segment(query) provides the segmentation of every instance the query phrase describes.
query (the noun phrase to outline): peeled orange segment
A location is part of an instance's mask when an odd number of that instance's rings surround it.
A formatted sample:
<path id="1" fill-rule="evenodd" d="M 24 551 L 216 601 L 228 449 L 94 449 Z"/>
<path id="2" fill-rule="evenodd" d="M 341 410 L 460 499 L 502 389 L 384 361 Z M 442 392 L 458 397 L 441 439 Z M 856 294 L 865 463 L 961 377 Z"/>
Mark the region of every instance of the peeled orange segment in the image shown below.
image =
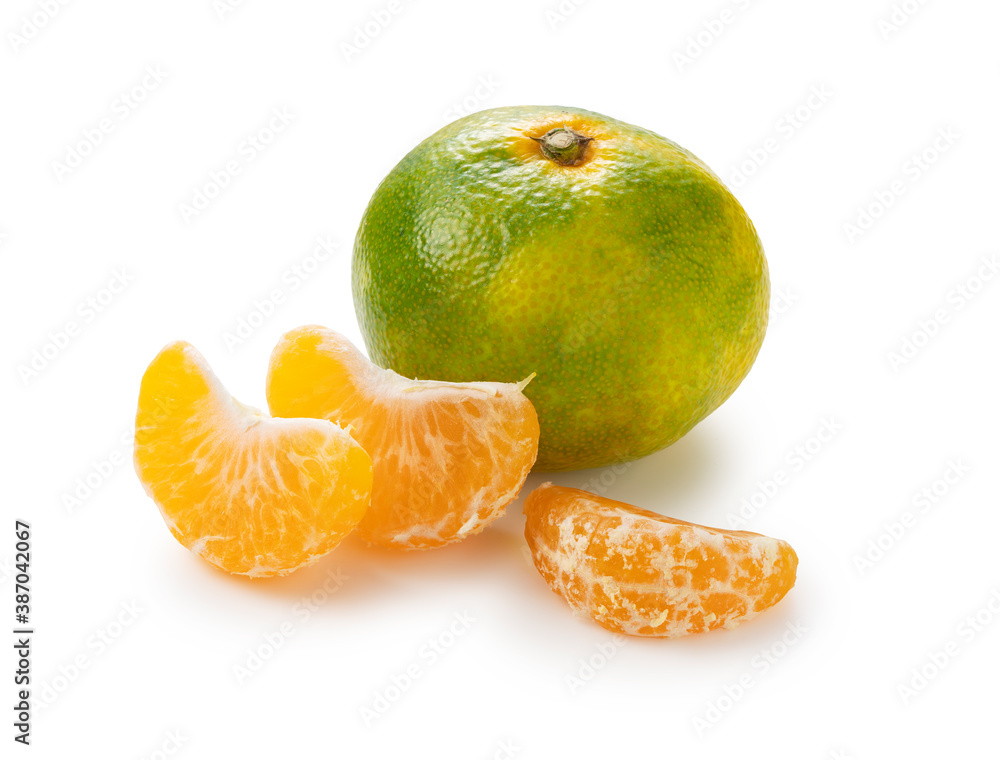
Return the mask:
<path id="1" fill-rule="evenodd" d="M 502 514 L 518 492 L 537 455 L 539 428 L 533 405 L 521 392 L 523 384 L 442 382 L 411 380 L 370 363 L 344 336 L 319 326 L 306 326 L 285 334 L 272 353 L 267 382 L 267 398 L 271 413 L 277 416 L 310 416 L 330 420 L 351 428 L 351 433 L 373 458 L 374 480 L 371 507 L 358 527 L 358 535 L 372 543 L 410 549 L 438 547 L 478 532 Z"/>
<path id="2" fill-rule="evenodd" d="M 233 399 L 215 376 L 201 354 L 188 343 L 177 341 L 166 346 L 149 365 L 142 379 L 137 412 L 134 457 L 135 469 L 147 493 L 155 500 L 171 533 L 186 548 L 227 572 L 255 577 L 283 575 L 311 563 L 334 548 L 361 519 L 369 504 L 373 470 L 369 456 L 345 431 L 328 421 L 313 419 L 274 419 Z"/>
<path id="3" fill-rule="evenodd" d="M 552 589 L 566 600 L 573 609 L 587 614 L 608 630 L 638 636 L 673 638 L 717 628 L 733 628 L 777 603 L 794 586 L 798 558 L 788 542 L 754 533 L 710 528 L 670 518 L 580 490 L 545 484 L 530 493 L 525 502 L 526 525 L 525 534 L 535 566 Z"/>

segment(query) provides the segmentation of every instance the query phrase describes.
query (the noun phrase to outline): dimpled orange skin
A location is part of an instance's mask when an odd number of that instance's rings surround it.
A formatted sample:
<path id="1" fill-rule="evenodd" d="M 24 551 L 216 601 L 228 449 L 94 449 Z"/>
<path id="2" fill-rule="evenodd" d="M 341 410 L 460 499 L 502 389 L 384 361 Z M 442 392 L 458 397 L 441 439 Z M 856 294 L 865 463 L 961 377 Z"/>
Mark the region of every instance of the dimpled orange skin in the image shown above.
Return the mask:
<path id="1" fill-rule="evenodd" d="M 477 382 L 468 384 L 412 380 L 374 365 L 343 336 L 320 326 L 304 326 L 286 333 L 272 352 L 267 381 L 267 398 L 271 413 L 277 416 L 309 416 L 333 421 L 346 428 L 371 456 L 375 467 L 371 506 L 356 530 L 359 536 L 370 543 L 401 549 L 430 549 L 458 541 L 477 533 L 498 517 L 516 497 L 536 458 L 540 431 L 534 407 L 521 391 L 523 384 Z"/>
<path id="2" fill-rule="evenodd" d="M 692 153 L 649 130 L 580 108 L 511 106 L 474 113 L 442 128 L 408 153 L 375 190 L 359 228 L 352 261 L 354 305 L 371 359 L 408 376 L 452 380 L 519 381 L 534 371 L 538 377 L 524 390 L 537 409 L 542 431 L 536 470 L 559 471 L 601 467 L 644 457 L 680 439 L 735 391 L 753 364 L 765 335 L 770 297 L 769 275 L 762 244 L 747 213 L 718 177 Z M 540 142 L 550 130 L 567 128 L 590 140 L 578 161 L 565 166 L 546 158 Z"/>
<path id="3" fill-rule="evenodd" d="M 525 500 L 525 534 L 535 566 L 552 589 L 566 600 L 574 610 L 587 614 L 607 630 L 635 636 L 673 638 L 719 628 L 732 629 L 777 603 L 794 586 L 798 558 L 788 542 L 749 532 L 715 529 L 681 521 L 580 490 L 545 484 L 534 490 Z"/>
<path id="4" fill-rule="evenodd" d="M 187 549 L 223 570 L 252 578 L 284 575 L 312 563 L 334 548 L 356 525 L 368 507 L 372 482 L 372 462 L 364 450 L 344 431 L 327 421 L 312 419 L 272 419 L 230 396 L 197 349 L 179 340 L 162 349 L 142 377 L 135 426 L 134 466 L 143 487 L 159 508 L 172 535 Z"/>

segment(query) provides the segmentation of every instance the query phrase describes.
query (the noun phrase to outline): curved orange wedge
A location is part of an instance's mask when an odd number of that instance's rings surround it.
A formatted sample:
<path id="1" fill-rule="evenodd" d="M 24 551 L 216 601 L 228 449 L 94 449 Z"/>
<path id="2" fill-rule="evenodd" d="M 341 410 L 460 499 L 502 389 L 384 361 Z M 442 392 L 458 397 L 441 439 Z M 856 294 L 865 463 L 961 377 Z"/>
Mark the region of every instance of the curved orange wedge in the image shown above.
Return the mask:
<path id="1" fill-rule="evenodd" d="M 225 390 L 200 353 L 187 343 L 179 341 L 167 345 L 149 365 L 142 380 L 137 411 L 134 462 L 141 483 L 159 507 L 169 530 L 183 546 L 226 571 L 253 577 L 283 575 L 311 563 L 335 547 L 361 519 L 369 504 L 373 469 L 367 453 L 344 431 L 328 421 L 312 419 L 273 419 L 237 401 Z"/>
<path id="2" fill-rule="evenodd" d="M 585 613 L 610 631 L 639 636 L 673 638 L 716 628 L 733 628 L 777 603 L 794 585 L 798 560 L 793 548 L 784 541 L 754 533 L 710 528 L 678 520 L 576 489 L 554 486 L 547 483 L 534 490 L 525 501 L 524 511 L 527 516 L 525 534 L 535 566 L 552 589 L 578 611 Z"/>
<path id="3" fill-rule="evenodd" d="M 524 384 L 486 383 L 456 383 L 410 380 L 370 362 L 342 334 L 317 326 L 306 326 L 286 333 L 272 352 L 267 381 L 267 398 L 271 413 L 277 416 L 308 416 L 331 420 L 347 428 L 374 460 L 374 477 L 371 507 L 358 527 L 358 534 L 369 542 L 406 549 L 423 549 L 441 546 L 478 532 L 500 515 L 517 494 L 536 458 L 539 430 L 534 407 L 520 391 Z"/>

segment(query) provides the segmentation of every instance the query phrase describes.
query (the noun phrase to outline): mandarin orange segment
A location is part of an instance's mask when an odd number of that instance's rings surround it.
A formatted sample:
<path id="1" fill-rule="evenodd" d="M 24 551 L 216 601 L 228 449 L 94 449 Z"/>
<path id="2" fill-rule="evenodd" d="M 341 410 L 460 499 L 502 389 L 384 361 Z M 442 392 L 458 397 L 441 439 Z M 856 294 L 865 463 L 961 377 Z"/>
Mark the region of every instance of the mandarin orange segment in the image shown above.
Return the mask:
<path id="1" fill-rule="evenodd" d="M 179 341 L 167 345 L 150 364 L 142 379 L 137 412 L 134 457 L 135 469 L 147 493 L 155 500 L 171 533 L 183 546 L 225 571 L 253 577 L 283 575 L 311 563 L 334 548 L 361 519 L 369 504 L 373 468 L 368 454 L 344 431 L 329 421 L 313 419 L 273 419 L 231 397 L 199 352 L 187 343 Z"/>
<path id="2" fill-rule="evenodd" d="M 516 496 L 536 458 L 539 429 L 534 407 L 521 391 L 523 384 L 475 382 L 461 383 L 411 380 L 373 364 L 343 336 L 320 326 L 303 326 L 284 335 L 272 353 L 267 382 L 267 398 L 271 413 L 277 416 L 309 416 L 330 420 L 346 427 L 371 456 L 375 467 L 371 507 L 358 527 L 358 534 L 370 543 L 409 549 L 435 548 L 476 533 L 497 518 Z"/>
<path id="3" fill-rule="evenodd" d="M 566 600 L 574 610 L 587 614 L 608 630 L 638 636 L 673 638 L 718 628 L 733 628 L 777 603 L 794 585 L 798 560 L 793 548 L 784 541 L 754 533 L 710 528 L 678 520 L 586 492 L 545 483 L 528 495 L 523 509 L 527 517 L 525 533 L 535 566 L 552 589 Z"/>

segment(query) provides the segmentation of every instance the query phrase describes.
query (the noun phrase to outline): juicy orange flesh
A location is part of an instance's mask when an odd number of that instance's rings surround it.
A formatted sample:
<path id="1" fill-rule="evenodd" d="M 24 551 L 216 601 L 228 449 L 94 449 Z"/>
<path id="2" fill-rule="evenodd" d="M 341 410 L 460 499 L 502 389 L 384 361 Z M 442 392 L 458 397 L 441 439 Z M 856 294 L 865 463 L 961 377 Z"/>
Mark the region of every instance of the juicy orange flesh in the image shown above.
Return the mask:
<path id="1" fill-rule="evenodd" d="M 673 519 L 584 491 L 545 484 L 531 493 L 525 501 L 526 524 L 525 533 L 535 565 L 547 583 L 575 609 L 589 615 L 608 630 L 640 636 L 676 637 L 717 628 L 732 628 L 777 603 L 794 584 L 798 559 L 788 542 L 754 533 L 710 528 Z"/>
<path id="2" fill-rule="evenodd" d="M 366 452 L 344 432 L 325 420 L 272 419 L 230 397 L 202 357 L 191 345 L 178 341 L 165 348 L 150 365 L 143 377 L 136 419 L 135 467 L 141 481 L 160 509 L 168 528 L 182 545 L 229 572 L 254 576 L 282 575 L 311 562 L 331 550 L 361 520 L 370 499 L 372 467 Z"/>
<path id="3" fill-rule="evenodd" d="M 539 431 L 535 410 L 516 384 L 484 383 L 457 384 L 410 380 L 371 364 L 345 337 L 323 327 L 302 327 L 285 335 L 272 354 L 268 377 L 267 394 L 270 411 L 277 416 L 310 416 L 330 420 L 346 428 L 374 459 L 374 481 L 371 507 L 358 527 L 358 534 L 370 542 L 402 548 L 431 548 L 461 539 L 480 530 L 497 517 L 514 498 L 535 460 Z"/>

